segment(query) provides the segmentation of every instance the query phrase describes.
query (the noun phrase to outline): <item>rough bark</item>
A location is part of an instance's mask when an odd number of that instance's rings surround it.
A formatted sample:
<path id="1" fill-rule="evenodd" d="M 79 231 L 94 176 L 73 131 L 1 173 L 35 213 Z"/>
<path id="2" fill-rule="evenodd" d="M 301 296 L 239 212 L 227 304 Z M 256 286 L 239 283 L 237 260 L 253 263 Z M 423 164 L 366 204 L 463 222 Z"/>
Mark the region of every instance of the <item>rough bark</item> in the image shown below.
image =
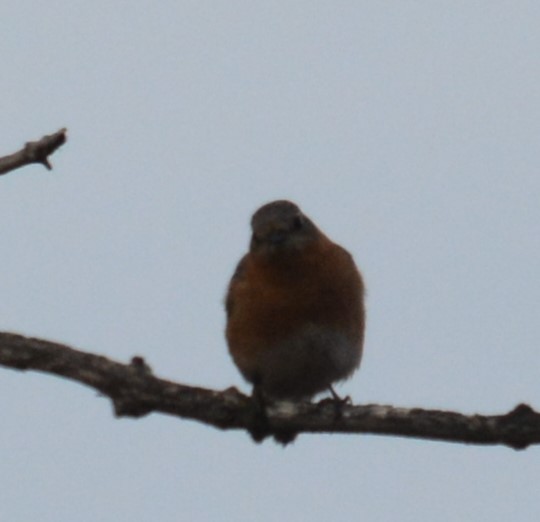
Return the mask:
<path id="1" fill-rule="evenodd" d="M 532 444 L 540 444 L 540 415 L 527 405 L 521 404 L 505 415 L 468 415 L 449 411 L 403 408 L 381 405 L 354 405 L 329 399 L 314 403 L 278 403 L 261 405 L 256 401 L 233 388 L 217 391 L 175 383 L 155 377 L 142 357 L 134 357 L 129 364 L 123 364 L 98 355 L 77 350 L 61 344 L 10 333 L 0 333 L 0 365 L 19 370 L 33 370 L 63 377 L 86 385 L 97 390 L 111 399 L 116 416 L 140 417 L 153 412 L 162 413 L 195 420 L 222 429 L 246 430 L 258 441 L 270 436 L 283 443 L 291 442 L 298 433 L 357 433 L 400 436 L 460 443 L 491 445 L 505 445 L 515 449 L 523 449 Z"/>
<path id="2" fill-rule="evenodd" d="M 49 170 L 53 169 L 49 161 L 48 157 L 56 151 L 60 146 L 66 142 L 67 138 L 66 134 L 67 130 L 64 128 L 50 135 L 47 135 L 36 141 L 26 143 L 22 149 L 8 156 L 0 157 L 0 175 L 5 174 L 11 171 L 30 164 L 36 163 L 44 165 Z"/>

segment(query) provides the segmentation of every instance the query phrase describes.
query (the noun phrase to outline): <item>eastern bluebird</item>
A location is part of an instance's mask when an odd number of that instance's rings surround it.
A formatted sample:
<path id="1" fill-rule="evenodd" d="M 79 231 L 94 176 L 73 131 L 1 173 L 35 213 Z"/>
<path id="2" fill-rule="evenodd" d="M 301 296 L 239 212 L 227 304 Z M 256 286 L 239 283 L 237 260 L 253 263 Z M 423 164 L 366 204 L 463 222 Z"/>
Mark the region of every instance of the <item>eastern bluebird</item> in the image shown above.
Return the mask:
<path id="1" fill-rule="evenodd" d="M 226 334 L 230 353 L 243 376 L 254 385 L 254 390 L 269 398 L 296 400 L 309 398 L 327 389 L 335 396 L 331 383 L 348 378 L 359 365 L 362 353 L 365 326 L 364 287 L 362 278 L 350 254 L 323 234 L 311 220 L 292 202 L 280 200 L 266 204 L 257 210 L 251 220 L 252 234 L 249 251 L 240 261 L 230 282 L 226 298 L 227 325 Z"/>

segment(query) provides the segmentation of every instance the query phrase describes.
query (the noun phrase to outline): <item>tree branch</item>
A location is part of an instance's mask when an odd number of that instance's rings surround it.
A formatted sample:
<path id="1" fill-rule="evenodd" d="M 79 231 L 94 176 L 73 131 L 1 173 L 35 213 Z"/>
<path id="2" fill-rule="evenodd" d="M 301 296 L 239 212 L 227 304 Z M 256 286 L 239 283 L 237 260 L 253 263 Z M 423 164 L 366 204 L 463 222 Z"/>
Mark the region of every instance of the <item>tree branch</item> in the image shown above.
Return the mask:
<path id="1" fill-rule="evenodd" d="M 540 415 L 527 405 L 521 404 L 507 414 L 494 416 L 468 415 L 447 411 L 401 408 L 379 405 L 358 405 L 341 404 L 329 399 L 314 403 L 277 403 L 265 405 L 264 425 L 261 425 L 260 407 L 255 401 L 232 388 L 222 391 L 216 391 L 179 384 L 155 377 L 142 358 L 134 357 L 130 364 L 122 364 L 97 355 L 80 351 L 60 344 L 10 333 L 0 333 L 0 365 L 19 370 L 33 370 L 57 375 L 79 382 L 97 390 L 112 400 L 116 416 L 140 417 L 154 411 L 199 421 L 221 429 L 248 430 L 258 441 L 272 434 L 282 443 L 290 442 L 297 433 L 359 433 L 402 436 L 462 443 L 493 445 L 499 444 L 522 450 L 532 444 L 540 444 Z"/>
<path id="2" fill-rule="evenodd" d="M 8 156 L 0 157 L 0 175 L 5 174 L 16 169 L 30 164 L 37 163 L 44 165 L 49 170 L 53 169 L 48 159 L 48 157 L 56 151 L 60 146 L 66 142 L 67 138 L 66 134 L 67 130 L 64 128 L 51 135 L 47 135 L 36 141 L 26 143 L 24 147 L 19 151 Z"/>

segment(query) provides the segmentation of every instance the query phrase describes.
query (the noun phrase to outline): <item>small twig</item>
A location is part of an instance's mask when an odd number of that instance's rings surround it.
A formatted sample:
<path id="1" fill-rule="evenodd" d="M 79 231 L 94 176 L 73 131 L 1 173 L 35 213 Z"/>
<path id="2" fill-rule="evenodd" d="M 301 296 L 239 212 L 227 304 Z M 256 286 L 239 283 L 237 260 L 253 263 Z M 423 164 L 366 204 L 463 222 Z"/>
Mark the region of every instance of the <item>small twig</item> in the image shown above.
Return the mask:
<path id="1" fill-rule="evenodd" d="M 24 166 L 35 163 L 44 165 L 49 170 L 53 169 L 49 161 L 48 157 L 52 154 L 62 145 L 66 142 L 67 138 L 66 133 L 68 129 L 64 128 L 51 135 L 47 135 L 36 141 L 26 143 L 24 147 L 19 151 L 8 156 L 0 157 L 0 175 L 5 174 L 11 171 Z"/>
<path id="2" fill-rule="evenodd" d="M 221 429 L 238 429 L 254 432 L 253 400 L 233 388 L 217 391 L 183 385 L 157 378 L 141 357 L 134 357 L 130 364 L 122 364 L 98 355 L 84 352 L 56 343 L 9 333 L 0 333 L 0 365 L 20 370 L 34 370 L 61 376 L 92 387 L 111 399 L 117 416 L 139 417 L 154 411 L 199 421 Z M 260 439 L 272 435 L 283 442 L 291 441 L 296 433 L 358 433 L 401 436 L 461 443 L 489 445 L 505 445 L 515 449 L 523 449 L 532 444 L 540 444 L 540 414 L 527 405 L 521 404 L 505 415 L 468 415 L 447 411 L 402 408 L 380 405 L 355 405 L 342 403 L 337 417 L 334 401 L 324 400 L 318 403 L 277 403 L 267 405 L 267 433 L 258 433 Z M 286 440 L 281 437 L 283 433 L 289 434 Z"/>

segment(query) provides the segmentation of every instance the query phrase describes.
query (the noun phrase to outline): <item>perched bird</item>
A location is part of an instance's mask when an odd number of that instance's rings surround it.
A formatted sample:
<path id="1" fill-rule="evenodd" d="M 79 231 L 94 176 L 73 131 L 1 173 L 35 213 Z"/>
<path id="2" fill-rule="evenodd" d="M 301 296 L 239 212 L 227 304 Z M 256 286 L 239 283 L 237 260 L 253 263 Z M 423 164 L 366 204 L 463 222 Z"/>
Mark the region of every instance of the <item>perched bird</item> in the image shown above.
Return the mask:
<path id="1" fill-rule="evenodd" d="M 230 354 L 243 376 L 254 385 L 254 391 L 267 398 L 294 400 L 308 399 L 327 389 L 336 396 L 331 384 L 349 377 L 360 364 L 365 330 L 364 289 L 362 278 L 350 254 L 323 234 L 311 220 L 303 214 L 297 205 L 289 201 L 279 200 L 264 205 L 255 212 L 251 221 L 252 233 L 249 251 L 240 261 L 230 282 L 226 298 L 227 327 L 226 334 Z"/>

